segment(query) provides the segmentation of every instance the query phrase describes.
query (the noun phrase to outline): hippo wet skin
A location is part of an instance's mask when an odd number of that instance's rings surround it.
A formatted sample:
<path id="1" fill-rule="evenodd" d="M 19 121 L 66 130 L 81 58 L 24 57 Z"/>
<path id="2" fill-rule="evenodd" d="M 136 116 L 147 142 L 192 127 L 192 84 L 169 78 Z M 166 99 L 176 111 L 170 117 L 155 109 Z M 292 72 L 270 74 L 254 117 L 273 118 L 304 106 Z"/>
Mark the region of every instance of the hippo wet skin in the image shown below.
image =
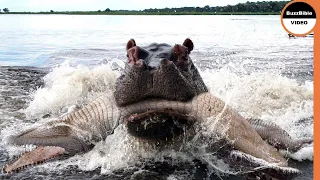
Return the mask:
<path id="1" fill-rule="evenodd" d="M 275 125 L 256 119 L 246 119 L 214 95 L 210 94 L 197 69 L 190 58 L 194 45 L 190 39 L 186 39 L 182 44 L 171 45 L 154 43 L 144 47 L 137 46 L 135 40 L 131 39 L 126 46 L 128 60 L 121 76 L 117 79 L 115 91 L 113 95 L 106 94 L 94 100 L 81 109 L 70 113 L 62 118 L 37 128 L 31 129 L 8 138 L 8 143 L 19 145 L 32 144 L 39 146 L 35 150 L 22 155 L 16 162 L 3 166 L 3 172 L 8 173 L 22 168 L 27 165 L 34 164 L 62 154 L 74 154 L 90 150 L 92 146 L 90 142 L 104 140 L 120 124 L 125 124 L 131 134 L 139 138 L 172 141 L 177 137 L 185 135 L 176 124 L 180 124 L 187 128 L 194 126 L 205 127 L 208 121 L 214 122 L 218 128 L 216 133 L 220 134 L 229 145 L 216 151 L 219 143 L 210 145 L 214 151 L 233 167 L 244 167 L 256 176 L 265 176 L 283 179 L 290 179 L 299 174 L 298 170 L 287 166 L 287 161 L 278 151 L 278 149 L 285 149 L 293 152 L 298 150 L 306 143 L 312 143 L 311 139 L 294 140 L 286 132 Z M 161 121 L 147 126 L 143 124 L 150 119 L 161 119 Z M 190 137 L 198 132 L 190 132 Z M 241 166 L 237 159 L 241 157 Z"/>

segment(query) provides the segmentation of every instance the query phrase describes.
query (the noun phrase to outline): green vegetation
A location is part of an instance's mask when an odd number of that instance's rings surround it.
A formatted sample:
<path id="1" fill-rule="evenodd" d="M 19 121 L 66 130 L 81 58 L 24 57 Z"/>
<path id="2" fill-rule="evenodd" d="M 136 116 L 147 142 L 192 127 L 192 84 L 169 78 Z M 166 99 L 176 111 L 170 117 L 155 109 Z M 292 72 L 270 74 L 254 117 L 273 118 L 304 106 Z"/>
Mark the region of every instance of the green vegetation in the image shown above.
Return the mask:
<path id="1" fill-rule="evenodd" d="M 221 6 L 211 7 L 207 5 L 208 6 L 200 7 L 190 7 L 174 8 L 154 9 L 145 9 L 144 12 L 170 12 L 174 13 L 179 12 L 201 12 L 214 13 L 212 12 L 221 13 L 272 13 L 280 13 L 284 7 L 288 2 L 289 1 L 269 1 L 255 2 L 251 2 L 247 1 L 246 3 L 241 3 L 231 6 L 233 5 Z"/>
<path id="2" fill-rule="evenodd" d="M 180 13 L 176 12 L 175 13 L 171 12 L 144 12 L 140 11 L 134 12 L 126 12 L 114 11 L 106 13 L 107 12 L 99 11 L 72 11 L 68 12 L 11 12 L 6 14 L 56 14 L 75 15 L 279 15 L 279 12 L 275 13 L 276 12 L 258 12 L 254 13 L 248 12 L 178 12 Z"/>
<path id="3" fill-rule="evenodd" d="M 134 10 L 111 10 L 107 8 L 103 11 L 99 10 L 95 11 L 66 11 L 60 12 L 52 10 L 45 12 L 9 12 L 8 8 L 3 9 L 3 12 L 11 14 L 60 14 L 83 15 L 279 15 L 284 7 L 289 1 L 273 1 L 251 2 L 247 1 L 246 3 L 241 3 L 234 5 L 220 6 L 212 7 L 208 6 L 200 7 L 188 7 L 174 8 L 152 9 L 138 10 L 140 11 Z"/>
<path id="4" fill-rule="evenodd" d="M 9 9 L 8 8 L 4 8 L 3 11 L 4 13 L 8 13 L 9 11 Z M 1 8 L 0 11 L 1 13 Z"/>

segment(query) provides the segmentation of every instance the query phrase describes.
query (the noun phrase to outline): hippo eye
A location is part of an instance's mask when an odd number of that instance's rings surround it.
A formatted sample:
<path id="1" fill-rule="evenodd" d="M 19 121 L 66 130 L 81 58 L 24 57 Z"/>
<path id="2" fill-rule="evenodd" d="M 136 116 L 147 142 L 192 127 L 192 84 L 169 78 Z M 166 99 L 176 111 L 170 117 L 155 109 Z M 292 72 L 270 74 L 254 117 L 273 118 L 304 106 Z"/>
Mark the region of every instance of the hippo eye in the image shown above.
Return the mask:
<path id="1" fill-rule="evenodd" d="M 128 58 L 129 57 L 127 53 L 126 57 Z"/>

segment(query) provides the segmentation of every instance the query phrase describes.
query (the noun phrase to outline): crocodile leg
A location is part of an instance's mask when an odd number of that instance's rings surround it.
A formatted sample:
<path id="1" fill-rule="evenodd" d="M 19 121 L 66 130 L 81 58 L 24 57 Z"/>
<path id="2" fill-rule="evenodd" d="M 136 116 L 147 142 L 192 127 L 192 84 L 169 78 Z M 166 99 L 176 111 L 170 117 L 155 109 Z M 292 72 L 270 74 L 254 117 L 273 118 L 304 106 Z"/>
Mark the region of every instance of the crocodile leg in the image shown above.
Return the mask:
<path id="1" fill-rule="evenodd" d="M 298 139 L 294 139 L 284 130 L 275 124 L 270 122 L 266 122 L 260 119 L 256 119 L 251 118 L 247 119 L 249 122 L 262 138 L 270 144 L 279 149 L 283 149 L 287 150 L 291 152 L 295 152 L 305 145 L 313 142 L 313 139 L 308 138 Z"/>

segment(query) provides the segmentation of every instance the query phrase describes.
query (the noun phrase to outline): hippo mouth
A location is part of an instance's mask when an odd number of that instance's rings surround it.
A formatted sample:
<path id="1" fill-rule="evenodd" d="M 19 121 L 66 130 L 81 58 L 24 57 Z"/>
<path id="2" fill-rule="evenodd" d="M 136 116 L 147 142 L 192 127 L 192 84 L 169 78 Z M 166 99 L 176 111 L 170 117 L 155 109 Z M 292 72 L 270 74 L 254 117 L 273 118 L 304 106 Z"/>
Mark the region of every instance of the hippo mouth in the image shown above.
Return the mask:
<path id="1" fill-rule="evenodd" d="M 133 114 L 125 118 L 124 121 L 130 134 L 136 137 L 149 140 L 164 141 L 169 141 L 178 136 L 185 134 L 188 129 L 195 123 L 195 119 L 190 116 L 182 114 L 170 109 L 166 109 L 164 110 L 147 110 L 146 112 Z"/>

